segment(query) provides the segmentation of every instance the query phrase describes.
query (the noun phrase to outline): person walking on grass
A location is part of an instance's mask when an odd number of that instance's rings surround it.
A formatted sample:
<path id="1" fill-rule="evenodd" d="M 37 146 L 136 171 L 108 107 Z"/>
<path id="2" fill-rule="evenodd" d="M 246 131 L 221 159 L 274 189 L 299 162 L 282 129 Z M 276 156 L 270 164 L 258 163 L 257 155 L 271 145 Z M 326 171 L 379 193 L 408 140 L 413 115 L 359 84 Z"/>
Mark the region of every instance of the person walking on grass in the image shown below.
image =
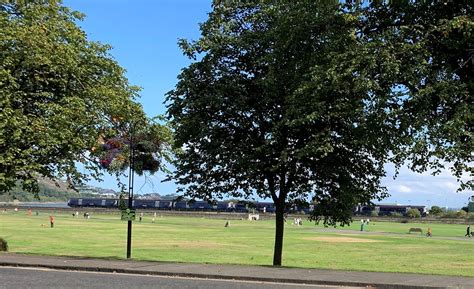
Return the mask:
<path id="1" fill-rule="evenodd" d="M 466 235 L 464 235 L 470 238 L 471 236 L 471 228 L 469 224 L 466 229 Z"/>
<path id="2" fill-rule="evenodd" d="M 50 215 L 49 217 L 50 221 L 50 227 L 53 228 L 54 226 L 55 221 L 54 216 Z"/>
<path id="3" fill-rule="evenodd" d="M 428 237 L 432 237 L 432 229 L 429 227 L 427 231 L 426 237 L 427 236 Z"/>

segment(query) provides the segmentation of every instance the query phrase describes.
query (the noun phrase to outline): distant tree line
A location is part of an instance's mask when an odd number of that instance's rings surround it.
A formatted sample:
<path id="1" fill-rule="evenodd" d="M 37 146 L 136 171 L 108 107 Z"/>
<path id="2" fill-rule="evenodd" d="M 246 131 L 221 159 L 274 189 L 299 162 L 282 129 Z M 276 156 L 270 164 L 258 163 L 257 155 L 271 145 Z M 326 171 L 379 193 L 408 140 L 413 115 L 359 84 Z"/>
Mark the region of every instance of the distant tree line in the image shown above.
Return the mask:
<path id="1" fill-rule="evenodd" d="M 17 200 L 23 202 L 35 202 L 39 201 L 44 202 L 64 202 L 71 198 L 86 197 L 97 197 L 97 195 L 89 193 L 81 193 L 76 191 L 70 190 L 66 190 L 58 188 L 52 188 L 41 183 L 38 184 L 39 190 L 38 195 L 36 196 L 25 190 L 20 186 L 16 186 L 9 192 L 4 194 L 0 194 L 0 202 L 11 202 Z"/>

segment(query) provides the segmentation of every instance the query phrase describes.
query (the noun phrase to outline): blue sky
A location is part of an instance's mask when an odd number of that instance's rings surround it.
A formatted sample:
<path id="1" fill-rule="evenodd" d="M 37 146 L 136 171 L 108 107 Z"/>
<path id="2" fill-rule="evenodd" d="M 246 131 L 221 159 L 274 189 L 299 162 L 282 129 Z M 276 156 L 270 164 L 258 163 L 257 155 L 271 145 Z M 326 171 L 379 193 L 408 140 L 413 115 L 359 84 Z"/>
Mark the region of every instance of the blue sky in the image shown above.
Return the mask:
<path id="1" fill-rule="evenodd" d="M 199 37 L 199 23 L 204 22 L 211 7 L 211 0 L 206 0 L 69 0 L 63 2 L 67 6 L 86 14 L 85 20 L 79 24 L 87 34 L 89 39 L 109 44 L 113 46 L 111 53 L 120 64 L 127 69 L 127 76 L 132 84 L 142 86 L 140 102 L 149 116 L 153 116 L 165 113 L 164 95 L 175 86 L 180 70 L 189 64 L 189 60 L 182 54 L 177 44 L 178 38 L 195 39 Z M 429 173 L 421 174 L 414 173 L 405 168 L 401 172 L 397 179 L 393 181 L 393 166 L 387 165 L 388 177 L 383 181 L 392 196 L 382 202 L 396 202 L 404 204 L 436 205 L 452 207 L 460 207 L 466 204 L 468 197 L 474 194 L 472 191 L 456 193 L 457 184 L 455 179 L 446 171 L 435 177 L 429 175 Z M 137 177 L 135 183 L 135 191 L 139 193 L 156 192 L 162 194 L 174 193 L 176 189 L 175 185 L 171 183 L 161 183 L 165 175 L 159 174 L 147 177 Z M 101 184 L 93 180 L 90 184 L 108 188 L 116 189 L 115 178 L 107 176 Z"/>

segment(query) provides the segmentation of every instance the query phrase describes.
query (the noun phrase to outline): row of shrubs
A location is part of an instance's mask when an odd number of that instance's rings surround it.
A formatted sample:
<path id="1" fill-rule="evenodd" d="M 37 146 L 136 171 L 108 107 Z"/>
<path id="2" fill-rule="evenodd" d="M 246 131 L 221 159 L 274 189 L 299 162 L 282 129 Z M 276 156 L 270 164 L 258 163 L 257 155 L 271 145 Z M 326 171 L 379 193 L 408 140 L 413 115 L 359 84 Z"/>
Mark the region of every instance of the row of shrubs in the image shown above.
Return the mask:
<path id="1" fill-rule="evenodd" d="M 411 218 L 417 218 L 421 217 L 420 211 L 416 209 L 412 209 L 407 212 L 407 216 Z M 405 215 L 397 212 L 393 212 L 388 215 L 388 216 L 397 218 L 402 217 L 406 216 Z M 378 212 L 374 210 L 375 211 L 371 211 L 371 215 L 372 217 L 376 217 L 380 216 Z"/>
<path id="2" fill-rule="evenodd" d="M 460 211 L 452 211 L 444 212 L 434 215 L 432 215 L 440 218 L 461 219 L 467 219 L 470 221 L 474 221 L 474 212 L 470 213 L 467 212 L 463 210 L 458 210 Z M 416 209 L 411 209 L 407 212 L 406 216 L 410 218 L 420 218 L 421 216 L 420 211 Z M 404 217 L 404 215 L 400 213 L 395 212 L 390 214 L 391 217 Z M 373 217 L 377 217 L 378 215 L 377 211 L 372 211 L 371 216 Z"/>
<path id="3" fill-rule="evenodd" d="M 468 207 L 463 207 L 461 210 L 457 211 L 447 211 L 444 209 L 437 206 L 433 206 L 429 211 L 430 215 L 435 216 L 442 218 L 456 218 L 463 219 L 474 220 L 474 212 L 468 212 Z"/>
<path id="4" fill-rule="evenodd" d="M 452 211 L 444 213 L 440 215 L 437 215 L 441 218 L 458 218 L 463 219 L 467 218 L 471 220 L 474 220 L 474 213 L 468 213 L 463 210 L 459 210 L 461 211 Z"/>

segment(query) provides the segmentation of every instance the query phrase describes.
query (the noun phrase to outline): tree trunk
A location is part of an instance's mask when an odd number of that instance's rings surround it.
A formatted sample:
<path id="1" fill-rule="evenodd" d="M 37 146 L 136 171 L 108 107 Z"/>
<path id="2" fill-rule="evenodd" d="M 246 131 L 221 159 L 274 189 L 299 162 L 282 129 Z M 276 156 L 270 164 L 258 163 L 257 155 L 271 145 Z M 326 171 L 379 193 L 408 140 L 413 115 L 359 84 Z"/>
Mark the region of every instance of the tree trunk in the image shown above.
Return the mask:
<path id="1" fill-rule="evenodd" d="M 278 204 L 276 204 L 276 211 L 275 226 L 276 224 L 275 231 L 275 240 L 274 251 L 273 266 L 281 266 L 282 262 L 282 249 L 283 245 L 284 225 L 284 205 Z"/>

